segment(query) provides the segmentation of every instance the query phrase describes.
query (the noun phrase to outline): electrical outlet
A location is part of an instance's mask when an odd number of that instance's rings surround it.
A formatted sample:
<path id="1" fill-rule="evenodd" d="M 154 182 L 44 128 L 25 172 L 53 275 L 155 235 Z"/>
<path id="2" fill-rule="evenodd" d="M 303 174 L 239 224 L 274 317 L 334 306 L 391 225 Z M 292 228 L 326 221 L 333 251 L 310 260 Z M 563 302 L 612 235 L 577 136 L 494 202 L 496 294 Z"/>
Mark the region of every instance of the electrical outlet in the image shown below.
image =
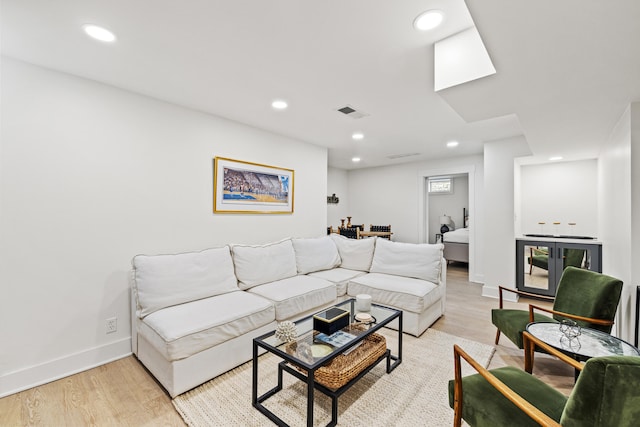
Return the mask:
<path id="1" fill-rule="evenodd" d="M 107 334 L 116 332 L 117 330 L 117 319 L 118 318 L 114 317 L 112 318 L 106 319 L 106 332 Z"/>

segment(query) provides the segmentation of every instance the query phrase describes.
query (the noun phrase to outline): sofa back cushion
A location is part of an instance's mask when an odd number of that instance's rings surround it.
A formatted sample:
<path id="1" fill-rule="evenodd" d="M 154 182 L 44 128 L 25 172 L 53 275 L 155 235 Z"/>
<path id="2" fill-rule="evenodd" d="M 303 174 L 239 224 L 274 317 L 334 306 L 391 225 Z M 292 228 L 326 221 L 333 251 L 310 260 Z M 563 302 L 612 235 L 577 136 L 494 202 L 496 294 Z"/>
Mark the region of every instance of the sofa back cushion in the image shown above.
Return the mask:
<path id="1" fill-rule="evenodd" d="M 133 258 L 133 284 L 136 291 L 138 315 L 141 318 L 153 312 L 170 306 L 238 290 L 237 281 L 235 274 L 229 246 L 195 252 L 166 255 L 138 255 Z"/>
<path id="2" fill-rule="evenodd" d="M 291 239 L 287 239 L 279 242 L 262 245 L 233 245 L 232 249 L 236 275 L 239 281 L 239 286 L 242 291 L 258 285 L 292 277 L 297 274 L 296 257 Z"/>
<path id="3" fill-rule="evenodd" d="M 331 237 L 336 244 L 341 260 L 340 267 L 353 270 L 368 272 L 371 266 L 374 250 L 377 238 L 357 239 L 350 239 L 340 235 L 332 234 Z"/>
<path id="4" fill-rule="evenodd" d="M 381 273 L 423 279 L 435 284 L 439 284 L 441 271 L 441 261 L 443 254 L 443 244 L 418 244 L 394 242 L 384 239 L 377 239 L 372 265 L 370 271 L 373 273 Z"/>
<path id="5" fill-rule="evenodd" d="M 331 269 L 340 265 L 341 260 L 338 251 L 337 247 L 333 240 L 328 236 L 316 238 L 298 238 L 292 240 L 295 253 L 298 274 L 306 274 L 319 271 Z"/>

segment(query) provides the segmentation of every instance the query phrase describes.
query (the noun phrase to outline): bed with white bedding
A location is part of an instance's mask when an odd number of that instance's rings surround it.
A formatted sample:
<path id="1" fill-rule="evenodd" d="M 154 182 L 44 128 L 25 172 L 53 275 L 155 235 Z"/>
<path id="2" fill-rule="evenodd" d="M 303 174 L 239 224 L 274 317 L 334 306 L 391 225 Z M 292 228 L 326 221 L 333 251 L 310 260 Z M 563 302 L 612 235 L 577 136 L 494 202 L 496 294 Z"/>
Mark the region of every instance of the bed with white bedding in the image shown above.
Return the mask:
<path id="1" fill-rule="evenodd" d="M 444 233 L 442 236 L 442 240 L 444 244 L 444 257 L 448 262 L 452 261 L 468 263 L 469 261 L 469 239 L 468 216 L 466 209 L 464 209 L 464 219 L 465 227 Z"/>
<path id="2" fill-rule="evenodd" d="M 462 243 L 469 244 L 469 228 L 461 228 L 451 231 L 447 232 L 443 234 L 443 242 L 458 243 Z"/>

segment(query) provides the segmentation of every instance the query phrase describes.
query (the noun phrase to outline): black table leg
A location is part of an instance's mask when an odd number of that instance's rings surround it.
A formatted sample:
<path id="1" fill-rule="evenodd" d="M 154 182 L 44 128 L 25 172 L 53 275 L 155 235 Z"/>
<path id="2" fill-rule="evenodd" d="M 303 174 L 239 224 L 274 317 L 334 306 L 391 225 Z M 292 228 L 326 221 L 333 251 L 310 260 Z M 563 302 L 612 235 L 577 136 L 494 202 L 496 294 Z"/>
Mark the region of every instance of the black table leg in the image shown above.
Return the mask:
<path id="1" fill-rule="evenodd" d="M 398 318 L 398 349 L 397 356 L 389 355 L 387 359 L 387 373 L 389 373 L 395 369 L 402 361 L 402 348 L 403 322 L 402 324 L 403 318 L 401 311 Z M 391 360 L 396 361 L 391 365 Z"/>
<path id="2" fill-rule="evenodd" d="M 335 395 L 331 397 L 332 401 L 332 417 L 331 421 L 328 425 L 328 427 L 337 425 L 338 411 L 338 396 Z"/>
<path id="3" fill-rule="evenodd" d="M 257 344 L 253 341 L 253 348 L 252 371 L 252 405 L 255 407 L 258 402 L 257 394 L 258 392 L 258 352 L 258 348 Z"/>
<path id="4" fill-rule="evenodd" d="M 315 370 L 311 370 L 307 372 L 307 423 L 307 427 L 313 427 L 314 409 L 314 395 L 315 383 L 314 385 Z"/>

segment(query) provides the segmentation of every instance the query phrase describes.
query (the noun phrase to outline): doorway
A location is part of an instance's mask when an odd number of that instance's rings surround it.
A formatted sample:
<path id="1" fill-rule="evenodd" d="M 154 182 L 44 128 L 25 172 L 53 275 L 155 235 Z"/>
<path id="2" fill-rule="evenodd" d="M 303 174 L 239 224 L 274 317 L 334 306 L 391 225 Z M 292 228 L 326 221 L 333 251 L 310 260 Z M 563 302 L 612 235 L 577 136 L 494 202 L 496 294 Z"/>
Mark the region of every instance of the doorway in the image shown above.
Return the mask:
<path id="1" fill-rule="evenodd" d="M 468 259 L 467 268 L 469 281 L 475 281 L 475 247 L 476 241 L 475 214 L 475 166 L 470 165 L 443 169 L 426 170 L 420 173 L 419 203 L 420 237 L 419 241 L 423 243 L 435 243 L 441 232 L 441 222 L 448 222 L 447 226 L 453 230 L 458 230 L 461 236 L 466 236 L 467 242 L 464 242 L 465 237 L 459 237 L 460 243 L 450 245 L 447 249 L 450 258 L 456 262 L 456 267 L 466 265 L 458 260 Z M 430 181 L 443 178 L 450 178 L 452 185 L 449 192 L 444 191 L 438 194 L 430 191 Z M 450 249 L 457 251 L 451 254 Z M 446 184 L 438 186 L 446 188 Z"/>
<path id="2" fill-rule="evenodd" d="M 436 243 L 442 236 L 443 231 L 455 232 L 468 227 L 469 195 L 468 174 L 454 174 L 456 175 L 436 176 L 427 177 L 427 185 L 428 210 L 426 211 L 429 231 L 427 239 L 428 243 Z M 461 235 L 455 238 L 463 243 L 468 243 L 465 239 L 463 233 L 458 233 Z"/>

